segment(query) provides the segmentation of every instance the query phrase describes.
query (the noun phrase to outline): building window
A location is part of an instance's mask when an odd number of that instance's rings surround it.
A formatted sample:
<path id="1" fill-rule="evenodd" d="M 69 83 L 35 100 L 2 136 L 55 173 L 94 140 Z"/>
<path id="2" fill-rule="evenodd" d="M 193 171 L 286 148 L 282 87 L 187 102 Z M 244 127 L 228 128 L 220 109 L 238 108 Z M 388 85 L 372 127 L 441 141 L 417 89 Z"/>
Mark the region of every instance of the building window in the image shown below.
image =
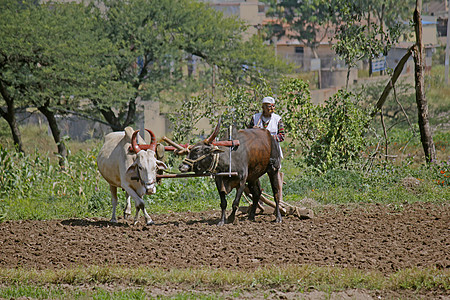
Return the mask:
<path id="1" fill-rule="evenodd" d="M 298 54 L 304 54 L 304 48 L 302 47 L 295 47 L 295 53 Z"/>
<path id="2" fill-rule="evenodd" d="M 265 13 L 265 5 L 258 5 L 258 13 Z"/>

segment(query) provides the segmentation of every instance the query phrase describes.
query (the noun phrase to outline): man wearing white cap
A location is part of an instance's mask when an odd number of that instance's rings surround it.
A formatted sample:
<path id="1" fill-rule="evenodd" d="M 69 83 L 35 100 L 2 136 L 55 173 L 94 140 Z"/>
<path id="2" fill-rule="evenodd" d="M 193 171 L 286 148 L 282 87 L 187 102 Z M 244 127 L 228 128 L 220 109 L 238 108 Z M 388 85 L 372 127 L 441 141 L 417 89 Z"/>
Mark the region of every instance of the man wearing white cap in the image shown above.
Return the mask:
<path id="1" fill-rule="evenodd" d="M 274 114 L 275 104 L 275 98 L 267 96 L 263 98 L 262 103 L 262 107 L 263 111 L 255 114 L 253 116 L 248 127 L 251 128 L 255 127 L 264 128 L 268 130 L 277 142 L 282 142 L 285 138 L 284 124 L 283 124 L 281 116 L 275 113 Z M 283 156 L 280 148 L 281 159 Z"/>
<path id="2" fill-rule="evenodd" d="M 263 98 L 262 103 L 262 112 L 257 113 L 253 115 L 250 121 L 248 128 L 252 128 L 256 127 L 263 128 L 267 129 L 278 143 L 284 141 L 285 137 L 285 133 L 284 126 L 281 116 L 275 113 L 274 114 L 275 104 L 275 99 L 269 96 Z M 258 205 L 258 208 L 263 211 L 264 209 L 261 200 Z M 281 158 L 283 158 L 283 156 L 280 145 L 278 144 L 279 153 Z M 280 172 L 281 182 L 283 182 L 283 174 L 284 173 Z M 282 195 L 282 183 L 280 189 Z"/>

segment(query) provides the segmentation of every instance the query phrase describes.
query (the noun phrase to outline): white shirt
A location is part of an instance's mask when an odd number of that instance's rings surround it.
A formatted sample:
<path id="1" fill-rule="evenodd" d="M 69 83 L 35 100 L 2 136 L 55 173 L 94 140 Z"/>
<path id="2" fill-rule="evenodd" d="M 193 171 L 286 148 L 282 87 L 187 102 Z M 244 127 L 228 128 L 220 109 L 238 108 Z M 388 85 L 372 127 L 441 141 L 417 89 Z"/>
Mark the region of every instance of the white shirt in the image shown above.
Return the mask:
<path id="1" fill-rule="evenodd" d="M 276 137 L 278 134 L 278 122 L 282 119 L 280 118 L 282 117 L 275 113 L 271 113 L 271 117 L 266 117 L 262 115 L 262 112 L 260 112 L 253 115 L 253 123 L 255 127 L 265 128 L 266 129 L 270 132 L 272 136 Z M 283 158 L 283 154 L 280 145 L 278 145 L 279 147 L 281 158 Z M 267 127 L 264 127 L 264 124 L 267 124 Z M 268 120 L 268 125 L 267 123 Z"/>

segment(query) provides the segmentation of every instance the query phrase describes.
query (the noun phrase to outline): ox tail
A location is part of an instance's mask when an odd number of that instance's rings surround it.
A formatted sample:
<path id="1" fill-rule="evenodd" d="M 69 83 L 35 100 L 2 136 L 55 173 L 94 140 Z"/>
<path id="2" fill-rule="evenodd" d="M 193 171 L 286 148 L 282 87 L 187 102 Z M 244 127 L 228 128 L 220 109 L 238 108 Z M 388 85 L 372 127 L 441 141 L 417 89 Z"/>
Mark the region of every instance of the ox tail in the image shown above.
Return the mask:
<path id="1" fill-rule="evenodd" d="M 270 167 L 275 171 L 280 169 L 281 167 L 281 154 L 279 142 L 277 141 L 275 137 L 271 136 L 271 153 L 269 163 Z"/>

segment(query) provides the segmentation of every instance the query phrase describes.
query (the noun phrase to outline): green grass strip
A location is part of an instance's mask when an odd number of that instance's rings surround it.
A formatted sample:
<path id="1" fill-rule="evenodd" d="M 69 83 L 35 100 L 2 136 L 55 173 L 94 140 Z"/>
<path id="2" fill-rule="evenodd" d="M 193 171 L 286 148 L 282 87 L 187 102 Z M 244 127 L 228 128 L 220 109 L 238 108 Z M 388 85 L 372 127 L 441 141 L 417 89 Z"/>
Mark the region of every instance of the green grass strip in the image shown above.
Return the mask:
<path id="1" fill-rule="evenodd" d="M 296 286 L 300 290 L 313 288 L 322 291 L 338 291 L 352 288 L 375 290 L 411 290 L 420 291 L 441 290 L 450 291 L 450 270 L 442 270 L 434 268 L 418 268 L 406 269 L 387 275 L 374 271 L 366 271 L 346 268 L 328 267 L 320 267 L 309 265 L 289 265 L 264 267 L 250 271 L 201 268 L 195 269 L 176 269 L 166 270 L 158 268 L 129 268 L 110 266 L 94 266 L 55 270 L 0 269 L 0 282 L 3 286 L 14 285 L 44 285 L 48 284 L 65 285 L 100 284 L 117 284 L 131 286 L 143 286 L 163 284 L 186 284 L 198 286 L 238 286 L 245 288 L 255 286 L 270 287 L 288 284 Z"/>

